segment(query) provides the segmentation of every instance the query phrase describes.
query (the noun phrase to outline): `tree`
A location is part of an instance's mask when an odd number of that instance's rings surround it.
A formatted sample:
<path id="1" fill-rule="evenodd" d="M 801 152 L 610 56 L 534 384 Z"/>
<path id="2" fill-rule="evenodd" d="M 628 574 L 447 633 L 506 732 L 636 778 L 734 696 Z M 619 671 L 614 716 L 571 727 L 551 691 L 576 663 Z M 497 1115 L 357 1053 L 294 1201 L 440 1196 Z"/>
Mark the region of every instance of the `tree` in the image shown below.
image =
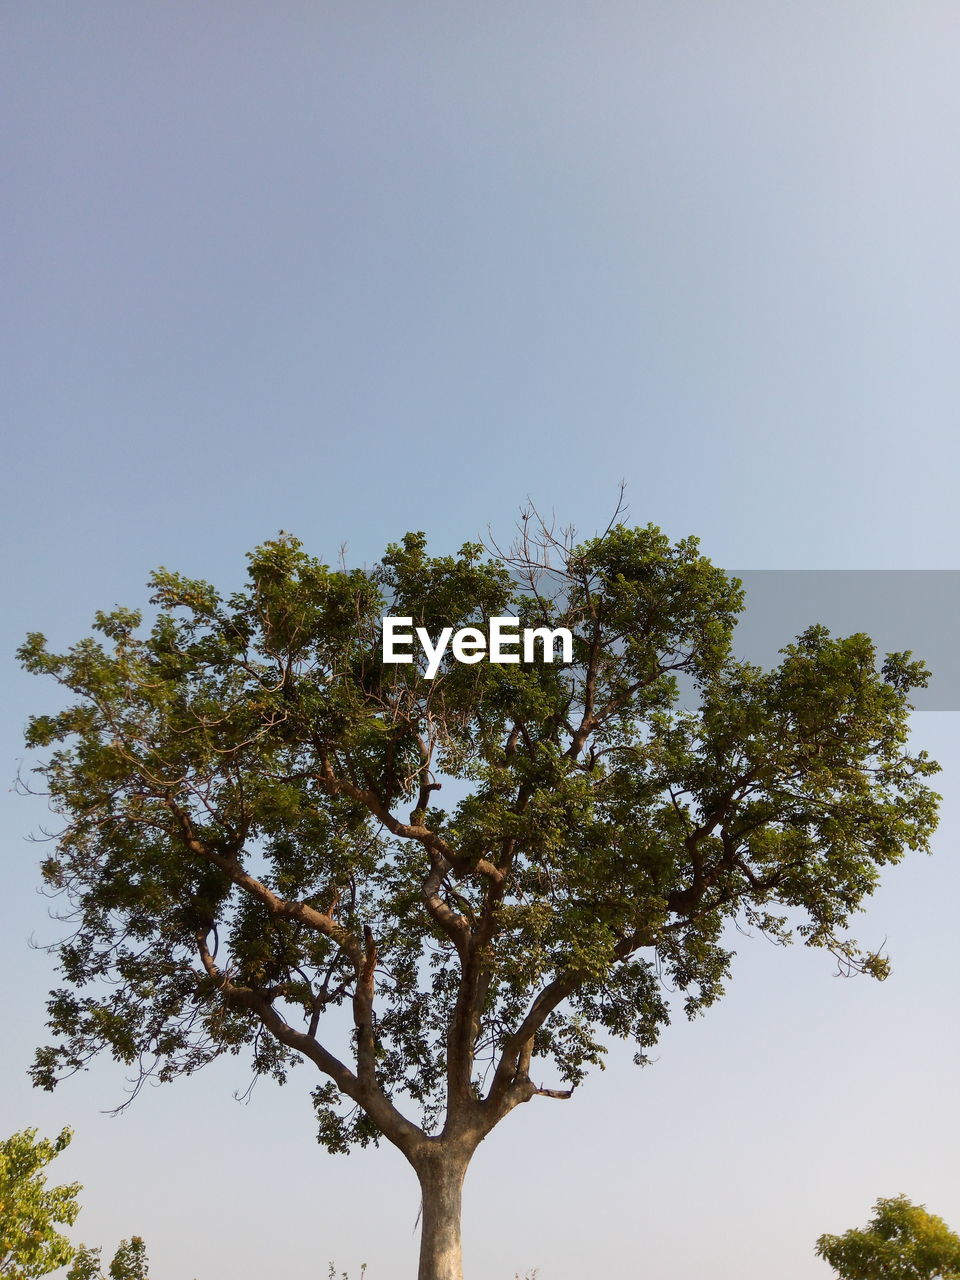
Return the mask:
<path id="1" fill-rule="evenodd" d="M 0 1275 L 6 1280 L 26 1280 L 46 1274 L 70 1263 L 66 1280 L 103 1280 L 100 1264 L 101 1249 L 82 1245 L 76 1247 L 54 1228 L 59 1225 L 73 1225 L 80 1210 L 78 1199 L 82 1186 L 78 1182 L 47 1189 L 45 1175 L 41 1172 L 72 1140 L 72 1130 L 64 1128 L 55 1141 L 37 1138 L 37 1129 L 25 1129 L 0 1142 Z M 145 1246 L 141 1237 L 121 1241 L 108 1270 L 109 1280 L 148 1280 Z"/>
<path id="2" fill-rule="evenodd" d="M 28 1128 L 15 1133 L 0 1143 L 0 1275 L 7 1280 L 25 1280 L 47 1274 L 66 1264 L 75 1252 L 68 1239 L 55 1229 L 62 1225 L 72 1225 L 79 1211 L 78 1196 L 82 1186 L 76 1183 L 47 1188 L 43 1169 L 68 1146 L 72 1138 L 71 1130 L 65 1127 L 55 1140 L 37 1139 L 37 1129 Z"/>
<path id="3" fill-rule="evenodd" d="M 28 671 L 52 675 L 74 698 L 64 711 L 31 720 L 27 743 L 54 751 L 37 768 L 64 823 L 42 872 L 48 887 L 68 898 L 75 930 L 56 947 L 65 984 L 48 1004 L 55 1043 L 38 1051 L 33 1079 L 46 1089 L 104 1048 L 138 1073 L 168 1081 L 249 1045 L 255 1071 L 284 1079 L 295 1060 L 310 1062 L 323 1078 L 313 1093 L 321 1143 L 336 1153 L 386 1137 L 414 1166 L 422 1191 L 420 1280 L 458 1280 L 462 1181 L 475 1147 L 516 1107 L 535 1098 L 566 1098 L 602 1056 L 604 1034 L 635 1041 L 639 1063 L 669 1018 L 668 989 L 680 989 L 690 1017 L 719 997 L 731 962 L 722 931 L 730 921 L 834 951 L 842 966 L 884 976 L 887 962 L 847 937 L 847 920 L 876 885 L 879 867 L 929 843 L 938 798 L 923 782 L 938 766 L 906 746 L 910 689 L 925 684 L 926 670 L 907 653 L 888 655 L 879 667 L 869 637 L 834 638 L 820 626 L 803 633 L 772 672 L 730 659 L 730 640 L 742 597 L 739 585 L 701 556 L 694 538 L 673 545 L 656 529 L 613 524 L 597 539 L 558 538 L 528 513 L 509 552 L 468 544 L 455 556 L 429 556 L 423 534 L 408 534 L 371 570 L 327 568 L 285 534 L 250 554 L 248 585 L 224 599 L 211 585 L 161 569 L 150 579 L 158 614 L 147 632 L 137 611 L 96 614 L 99 635 L 57 655 L 34 633 L 19 652 Z M 524 627 L 571 630 L 573 661 L 488 662 L 446 651 L 432 680 L 421 661 L 383 662 L 383 615 L 410 618 L 430 636 L 513 614 Z M 693 710 L 681 705 L 677 676 L 687 679 Z"/>
<path id="4" fill-rule="evenodd" d="M 852 1229 L 839 1236 L 824 1234 L 817 1240 L 816 1253 L 834 1268 L 840 1280 L 956 1280 L 960 1275 L 960 1237 L 949 1229 L 942 1219 L 929 1213 L 924 1206 L 914 1205 L 904 1194 L 894 1198 L 879 1199 L 874 1206 L 874 1214 L 864 1230 Z"/>
<path id="5" fill-rule="evenodd" d="M 135 1236 L 127 1240 L 122 1240 L 108 1268 L 107 1277 L 111 1280 L 148 1280 L 148 1261 L 144 1242 L 142 1238 Z M 67 1274 L 67 1280 L 106 1280 L 101 1269 L 101 1249 L 80 1245 Z"/>

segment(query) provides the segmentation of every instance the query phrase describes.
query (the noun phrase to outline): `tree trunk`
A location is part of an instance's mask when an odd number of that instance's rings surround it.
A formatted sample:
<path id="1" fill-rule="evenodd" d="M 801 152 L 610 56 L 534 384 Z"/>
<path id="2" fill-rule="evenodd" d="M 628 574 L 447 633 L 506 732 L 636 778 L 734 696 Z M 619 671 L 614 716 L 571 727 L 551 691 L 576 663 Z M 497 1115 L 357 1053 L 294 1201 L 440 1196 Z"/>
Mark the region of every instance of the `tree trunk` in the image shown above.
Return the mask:
<path id="1" fill-rule="evenodd" d="M 431 1151 L 431 1157 L 419 1163 L 418 1172 L 422 1194 L 421 1239 L 418 1280 L 462 1280 L 461 1238 L 460 1233 L 462 1186 L 470 1155 L 459 1151 Z"/>

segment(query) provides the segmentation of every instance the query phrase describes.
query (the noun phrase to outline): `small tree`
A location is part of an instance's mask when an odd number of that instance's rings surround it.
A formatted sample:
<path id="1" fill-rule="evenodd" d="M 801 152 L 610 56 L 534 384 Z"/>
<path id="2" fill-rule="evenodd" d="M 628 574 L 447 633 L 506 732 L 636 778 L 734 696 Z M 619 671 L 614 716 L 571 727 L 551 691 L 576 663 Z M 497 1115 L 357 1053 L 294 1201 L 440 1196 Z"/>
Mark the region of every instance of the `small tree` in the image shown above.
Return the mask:
<path id="1" fill-rule="evenodd" d="M 100 1264 L 101 1249 L 74 1245 L 54 1229 L 59 1225 L 72 1225 L 81 1209 L 77 1199 L 82 1187 L 78 1182 L 47 1189 L 45 1176 L 41 1171 L 72 1141 L 72 1131 L 65 1127 L 55 1141 L 37 1139 L 37 1129 L 21 1130 L 0 1143 L 0 1275 L 6 1280 L 26 1280 L 46 1274 L 70 1263 L 66 1280 L 103 1280 Z M 121 1242 L 108 1270 L 109 1280 L 148 1280 L 145 1245 L 139 1236 Z"/>
<path id="2" fill-rule="evenodd" d="M 48 1188 L 43 1169 L 68 1146 L 72 1138 L 71 1130 L 65 1127 L 54 1141 L 37 1138 L 37 1129 L 21 1130 L 0 1143 L 0 1275 L 7 1280 L 29 1280 L 55 1270 L 69 1262 L 75 1251 L 69 1240 L 55 1229 L 59 1226 L 73 1224 L 79 1211 L 78 1196 L 82 1186 L 75 1183 Z"/>
<path id="3" fill-rule="evenodd" d="M 105 1278 L 101 1266 L 101 1249 L 80 1245 L 67 1274 L 67 1280 L 132 1280 L 148 1280 L 148 1263 L 144 1241 L 137 1235 L 127 1240 L 122 1240 L 110 1264 Z"/>
<path id="4" fill-rule="evenodd" d="M 224 599 L 209 585 L 161 569 L 151 580 L 159 615 L 146 635 L 135 611 L 96 615 L 104 643 L 89 639 L 57 656 L 34 634 L 20 651 L 28 671 L 52 675 L 75 699 L 65 711 L 30 722 L 29 745 L 56 748 L 39 770 L 65 823 L 42 874 L 72 902 L 76 931 L 56 948 L 66 984 L 48 1006 L 57 1043 L 39 1050 L 33 1078 L 46 1088 L 102 1050 L 166 1081 L 249 1044 L 255 1071 L 283 1079 L 294 1060 L 308 1060 L 323 1078 L 313 1095 L 321 1142 L 333 1153 L 387 1137 L 416 1169 L 423 1200 L 419 1280 L 459 1280 L 461 1186 L 474 1149 L 514 1108 L 535 1098 L 566 1098 L 604 1051 L 598 1032 L 634 1040 L 640 1063 L 669 1017 L 665 983 L 681 989 L 690 1016 L 718 998 L 731 961 L 722 930 L 736 918 L 785 942 L 793 929 L 808 946 L 831 948 L 844 966 L 883 976 L 886 963 L 845 936 L 848 919 L 877 883 L 878 868 L 929 842 L 938 800 L 922 780 L 938 766 L 906 748 L 909 690 L 926 682 L 924 666 L 894 653 L 878 668 L 867 636 L 836 639 L 817 626 L 802 635 L 772 672 L 730 660 L 731 633 L 742 602 L 739 585 L 701 556 L 693 539 L 673 545 L 655 528 L 612 527 L 579 546 L 526 518 L 518 544 L 505 555 L 469 543 L 454 557 L 429 557 L 423 534 L 409 534 L 371 570 L 329 570 L 284 535 L 251 554 L 247 588 Z M 432 636 L 513 613 L 523 626 L 571 629 L 574 661 L 458 662 L 447 651 L 433 680 L 420 662 L 384 664 L 380 639 L 384 613 L 409 617 Z M 678 706 L 677 674 L 689 678 L 695 709 Z"/>
<path id="5" fill-rule="evenodd" d="M 905 1195 L 880 1200 L 875 1203 L 873 1216 L 864 1229 L 851 1229 L 840 1236 L 825 1234 L 817 1240 L 816 1253 L 834 1268 L 840 1280 L 956 1280 L 960 1275 L 960 1237 L 949 1229 L 942 1219 L 929 1213 L 925 1207 L 912 1204 Z"/>

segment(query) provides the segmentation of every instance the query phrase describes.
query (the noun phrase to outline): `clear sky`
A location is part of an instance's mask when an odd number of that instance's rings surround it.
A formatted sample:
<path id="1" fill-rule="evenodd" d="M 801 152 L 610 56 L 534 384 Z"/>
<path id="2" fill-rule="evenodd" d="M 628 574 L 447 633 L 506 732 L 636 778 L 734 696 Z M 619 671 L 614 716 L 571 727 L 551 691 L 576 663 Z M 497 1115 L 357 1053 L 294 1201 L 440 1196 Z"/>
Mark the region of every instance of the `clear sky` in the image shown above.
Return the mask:
<path id="1" fill-rule="evenodd" d="M 146 573 L 159 563 L 227 585 L 239 583 L 245 551 L 283 527 L 320 555 L 369 562 L 405 530 L 423 528 L 443 551 L 492 528 L 506 535 L 526 495 L 588 533 L 605 523 L 624 477 L 633 520 L 700 537 L 716 563 L 741 568 L 960 568 L 960 431 L 960 21 L 948 0 L 608 0 L 511 3 L 163 2 L 37 0 L 3 7 L 0 60 L 2 174 L 3 650 L 9 656 L 29 628 L 65 644 L 86 633 L 94 608 L 143 602 Z M 960 720 L 950 712 L 916 716 L 915 739 L 943 761 L 944 816 L 934 855 L 890 870 L 859 932 L 894 958 L 887 984 L 834 979 L 828 957 L 742 938 L 728 998 L 695 1024 L 670 1028 L 651 1067 L 637 1072 L 625 1047 L 567 1104 L 540 1099 L 512 1115 L 479 1151 L 467 1185 L 464 1234 L 468 1280 L 504 1280 L 537 1265 L 541 1279 L 828 1280 L 812 1251 L 817 1234 L 865 1221 L 874 1198 L 905 1192 L 960 1228 L 956 904 L 960 890 Z M 417 1182 L 392 1149 L 332 1158 L 315 1145 L 306 1067 L 282 1090 L 263 1082 L 245 1107 L 231 1098 L 250 1078 L 239 1060 L 144 1096 L 120 1119 L 101 1114 L 122 1099 L 123 1073 L 107 1061 L 48 1097 L 30 1089 L 24 1073 L 42 1031 L 51 960 L 26 942 L 54 937 L 26 833 L 43 823 L 42 805 L 2 795 L 4 1048 L 0 1064 L 0 1132 L 72 1123 L 78 1136 L 54 1170 L 86 1184 L 76 1237 L 114 1247 L 121 1235 L 144 1234 L 158 1280 L 302 1280 L 368 1261 L 368 1280 L 399 1280 L 415 1271 Z M 13 778 L 26 714 L 55 704 L 56 693 L 3 664 L 2 756 Z"/>

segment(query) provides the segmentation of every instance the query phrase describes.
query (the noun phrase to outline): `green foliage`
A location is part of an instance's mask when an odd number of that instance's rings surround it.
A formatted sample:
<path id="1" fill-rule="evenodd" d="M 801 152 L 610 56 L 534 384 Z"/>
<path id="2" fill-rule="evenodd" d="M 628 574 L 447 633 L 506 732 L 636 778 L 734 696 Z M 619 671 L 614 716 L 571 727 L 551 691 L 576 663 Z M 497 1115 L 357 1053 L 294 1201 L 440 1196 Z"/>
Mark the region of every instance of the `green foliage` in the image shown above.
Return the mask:
<path id="1" fill-rule="evenodd" d="M 139 1237 L 135 1236 L 121 1242 L 109 1266 L 107 1273 L 108 1280 L 148 1280 L 148 1263 L 144 1241 Z M 67 1280 L 106 1280 L 101 1269 L 101 1249 L 81 1245 L 78 1249 L 67 1275 Z"/>
<path id="2" fill-rule="evenodd" d="M 23 1129 L 0 1143 L 0 1275 L 7 1280 L 24 1280 L 54 1271 L 68 1262 L 75 1251 L 69 1241 L 55 1229 L 58 1225 L 72 1225 L 79 1211 L 77 1198 L 81 1188 L 79 1182 L 48 1188 L 43 1170 L 71 1142 L 72 1132 L 65 1127 L 54 1141 L 37 1139 L 37 1129 Z"/>
<path id="3" fill-rule="evenodd" d="M 121 1241 L 106 1273 L 110 1280 L 148 1280 L 148 1262 L 144 1241 L 138 1235 L 126 1240 Z M 100 1262 L 101 1250 L 81 1246 L 67 1276 L 67 1280 L 104 1280 Z"/>
<path id="4" fill-rule="evenodd" d="M 104 1280 L 101 1268 L 101 1251 L 99 1247 L 94 1248 L 81 1244 L 77 1249 L 67 1274 L 67 1280 Z"/>
<path id="5" fill-rule="evenodd" d="M 875 1203 L 873 1216 L 864 1229 L 852 1229 L 840 1236 L 824 1234 L 817 1240 L 816 1253 L 834 1268 L 840 1280 L 956 1280 L 960 1275 L 960 1236 L 950 1230 L 941 1218 L 929 1213 L 925 1207 L 912 1204 L 905 1195 L 880 1200 Z"/>
<path id="6" fill-rule="evenodd" d="M 70 1263 L 66 1280 L 104 1280 L 100 1267 L 100 1248 L 76 1247 L 54 1229 L 59 1225 L 73 1225 L 79 1211 L 78 1195 L 82 1188 L 79 1182 L 47 1189 L 43 1170 L 72 1140 L 72 1131 L 65 1127 L 55 1141 L 37 1139 L 37 1129 L 25 1129 L 0 1142 L 0 1275 L 6 1280 L 21 1280 L 46 1274 Z M 108 1270 L 109 1280 L 148 1280 L 144 1241 L 136 1236 L 121 1242 Z"/>
<path id="7" fill-rule="evenodd" d="M 314 1095 L 322 1143 L 339 1152 L 387 1134 L 401 1146 L 415 1141 L 401 1105 L 429 1132 L 457 1108 L 485 1132 L 512 1106 L 540 1092 L 529 1079 L 533 1057 L 573 1088 L 602 1057 L 605 1034 L 633 1040 L 641 1062 L 668 1020 L 673 989 L 691 1017 L 719 998 L 730 967 L 722 930 L 732 920 L 834 952 L 843 965 L 884 977 L 887 961 L 856 946 L 846 928 L 885 865 L 929 844 L 938 798 L 923 782 L 938 766 L 907 746 L 909 691 L 928 677 L 908 653 L 879 659 L 867 635 L 839 638 L 812 626 L 769 672 L 729 657 L 742 591 L 688 539 L 673 545 L 658 529 L 617 526 L 578 545 L 548 535 L 491 558 L 471 543 L 454 556 L 429 556 L 424 534 L 408 534 L 371 570 L 330 570 L 285 535 L 251 553 L 247 586 L 224 598 L 211 586 L 161 569 L 151 580 L 157 616 L 146 631 L 136 611 L 96 615 L 98 636 L 57 655 L 34 633 L 19 651 L 27 670 L 55 678 L 71 700 L 61 712 L 32 719 L 26 735 L 63 826 L 42 871 L 49 890 L 68 897 L 76 930 L 57 947 L 63 983 L 48 1005 L 54 1042 L 38 1051 L 33 1079 L 47 1089 L 103 1049 L 137 1073 L 169 1080 L 246 1047 L 256 1072 L 284 1079 L 293 1062 L 309 1058 L 325 1076 Z M 448 653 L 432 682 L 419 664 L 384 665 L 380 645 L 383 614 L 409 616 L 432 635 L 514 613 L 524 626 L 570 627 L 575 662 L 460 665 Z M 693 685 L 694 709 L 681 707 L 677 676 Z"/>

